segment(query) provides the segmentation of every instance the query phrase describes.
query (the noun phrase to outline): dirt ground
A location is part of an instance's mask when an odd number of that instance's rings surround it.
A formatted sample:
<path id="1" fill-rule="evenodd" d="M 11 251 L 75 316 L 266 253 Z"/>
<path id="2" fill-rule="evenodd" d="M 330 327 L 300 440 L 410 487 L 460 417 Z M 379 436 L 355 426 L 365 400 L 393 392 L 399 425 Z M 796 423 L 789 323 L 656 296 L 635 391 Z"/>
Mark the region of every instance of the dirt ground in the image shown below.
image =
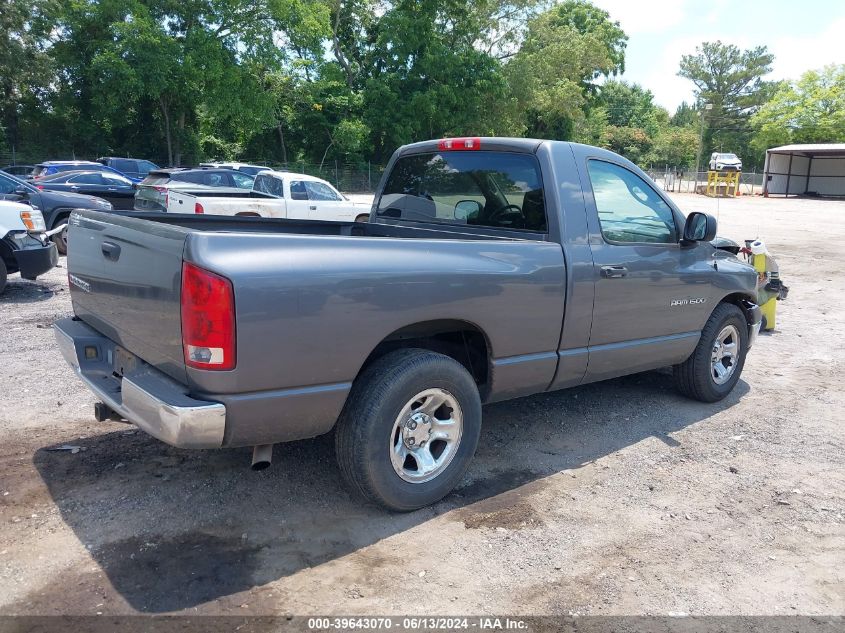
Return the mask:
<path id="1" fill-rule="evenodd" d="M 832 615 L 845 613 L 845 441 L 843 432 L 845 348 L 839 329 L 845 291 L 845 201 L 744 198 L 719 201 L 720 234 L 737 239 L 762 237 L 780 262 L 782 278 L 791 288 L 788 301 L 780 304 L 777 331 L 759 338 L 735 392 L 722 403 L 702 404 L 677 396 L 667 371 L 655 372 L 485 407 L 480 449 L 460 489 L 433 507 L 408 514 L 391 514 L 360 503 L 343 488 L 328 438 L 277 446 L 272 469 L 250 472 L 248 450 L 190 451 L 173 449 L 126 425 L 93 421 L 93 397 L 68 369 L 54 345 L 51 322 L 71 312 L 64 267 L 32 283 L 14 276 L 0 304 L 0 614 L 76 614 L 193 613 L 216 614 L 555 614 Z M 717 201 L 685 194 L 676 198 L 683 209 L 717 212 Z"/>

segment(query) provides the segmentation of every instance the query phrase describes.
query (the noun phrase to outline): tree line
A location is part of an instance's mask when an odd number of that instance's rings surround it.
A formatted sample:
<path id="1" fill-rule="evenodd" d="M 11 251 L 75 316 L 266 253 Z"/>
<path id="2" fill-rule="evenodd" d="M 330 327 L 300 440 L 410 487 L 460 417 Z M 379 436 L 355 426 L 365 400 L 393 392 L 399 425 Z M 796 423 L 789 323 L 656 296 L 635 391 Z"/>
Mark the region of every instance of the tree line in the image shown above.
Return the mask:
<path id="1" fill-rule="evenodd" d="M 694 82 L 696 99 L 671 113 L 655 104 L 650 90 L 617 79 L 624 70 L 628 37 L 608 13 L 583 0 L 551 4 L 545 0 L 0 0 L 0 154 L 37 159 L 120 155 L 147 157 L 168 165 L 192 164 L 207 159 L 259 158 L 277 163 L 384 163 L 398 145 L 423 139 L 465 135 L 528 136 L 578 141 L 608 147 L 643 165 L 694 166 L 702 133 L 703 159 L 712 151 L 734 151 L 749 167 L 761 165 L 764 148 L 789 141 L 845 141 L 845 65 L 809 72 L 795 83 L 765 81 L 774 58 L 764 46 L 745 50 L 719 42 L 706 42 L 680 60 L 678 73 Z"/>

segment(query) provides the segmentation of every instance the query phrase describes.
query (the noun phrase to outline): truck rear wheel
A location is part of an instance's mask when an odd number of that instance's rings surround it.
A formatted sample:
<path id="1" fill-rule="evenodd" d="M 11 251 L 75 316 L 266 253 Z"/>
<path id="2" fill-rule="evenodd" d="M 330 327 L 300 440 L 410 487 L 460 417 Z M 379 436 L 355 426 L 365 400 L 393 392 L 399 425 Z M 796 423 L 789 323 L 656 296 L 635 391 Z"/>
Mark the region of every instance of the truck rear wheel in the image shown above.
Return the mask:
<path id="1" fill-rule="evenodd" d="M 462 365 L 448 356 L 421 349 L 404 349 L 389 353 L 368 367 L 355 382 L 343 412 L 336 426 L 336 453 L 341 472 L 352 489 L 365 498 L 392 510 L 410 511 L 432 504 L 447 495 L 462 478 L 475 452 L 480 431 L 481 405 L 478 390 L 472 377 Z"/>
<path id="2" fill-rule="evenodd" d="M 673 367 L 674 378 L 679 391 L 686 396 L 704 402 L 716 402 L 727 396 L 733 389 L 740 377 L 748 349 L 748 326 L 743 312 L 733 304 L 722 303 L 716 307 L 704 327 L 699 342 L 694 351 L 686 361 Z"/>

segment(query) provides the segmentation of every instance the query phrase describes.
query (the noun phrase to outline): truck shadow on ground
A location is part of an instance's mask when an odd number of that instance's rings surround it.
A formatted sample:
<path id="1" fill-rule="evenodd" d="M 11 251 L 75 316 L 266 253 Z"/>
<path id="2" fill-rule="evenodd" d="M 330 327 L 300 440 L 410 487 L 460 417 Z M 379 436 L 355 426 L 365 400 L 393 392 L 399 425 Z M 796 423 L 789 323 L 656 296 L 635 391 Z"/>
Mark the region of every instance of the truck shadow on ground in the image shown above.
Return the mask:
<path id="1" fill-rule="evenodd" d="M 276 446 L 273 467 L 260 473 L 249 470 L 249 450 L 189 451 L 174 449 L 128 427 L 76 442 L 86 450 L 75 454 L 38 449 L 33 460 L 63 518 L 98 563 L 117 595 L 137 612 L 156 613 L 180 611 L 214 601 L 224 608 L 237 608 L 244 598 L 237 594 L 346 555 L 453 510 L 467 527 L 482 525 L 492 503 L 501 509 L 520 504 L 522 486 L 559 472 L 576 469 L 649 437 L 662 439 L 670 451 L 679 450 L 679 442 L 668 435 L 736 404 L 749 389 L 743 381 L 725 401 L 711 405 L 689 401 L 674 393 L 671 377 L 664 372 L 653 372 L 560 392 L 544 394 L 485 407 L 482 435 L 478 451 L 466 479 L 455 492 L 435 506 L 406 514 L 393 514 L 360 502 L 345 490 L 335 464 L 331 436 Z M 78 578 L 56 578 L 56 587 L 73 605 L 73 593 L 87 584 Z M 34 597 L 25 604 L 28 612 L 51 613 L 50 603 Z M 99 579 L 94 594 L 105 599 L 110 592 Z"/>
<path id="2" fill-rule="evenodd" d="M 7 285 L 2 295 L 0 295 L 0 304 L 7 304 L 11 305 L 16 304 L 33 303 L 47 300 L 54 296 L 57 291 L 65 291 L 65 289 L 58 286 L 58 284 L 54 284 L 47 282 L 25 280 L 16 275 L 8 280 Z"/>

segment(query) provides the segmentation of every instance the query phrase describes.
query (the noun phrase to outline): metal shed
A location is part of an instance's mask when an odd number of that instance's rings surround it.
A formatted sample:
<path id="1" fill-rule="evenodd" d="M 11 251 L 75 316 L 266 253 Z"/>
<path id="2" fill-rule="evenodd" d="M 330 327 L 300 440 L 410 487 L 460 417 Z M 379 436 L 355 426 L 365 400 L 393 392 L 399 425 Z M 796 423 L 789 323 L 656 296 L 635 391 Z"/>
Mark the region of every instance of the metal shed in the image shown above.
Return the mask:
<path id="1" fill-rule="evenodd" d="M 845 144 L 797 144 L 767 149 L 764 170 L 764 195 L 800 195 L 845 196 Z"/>

